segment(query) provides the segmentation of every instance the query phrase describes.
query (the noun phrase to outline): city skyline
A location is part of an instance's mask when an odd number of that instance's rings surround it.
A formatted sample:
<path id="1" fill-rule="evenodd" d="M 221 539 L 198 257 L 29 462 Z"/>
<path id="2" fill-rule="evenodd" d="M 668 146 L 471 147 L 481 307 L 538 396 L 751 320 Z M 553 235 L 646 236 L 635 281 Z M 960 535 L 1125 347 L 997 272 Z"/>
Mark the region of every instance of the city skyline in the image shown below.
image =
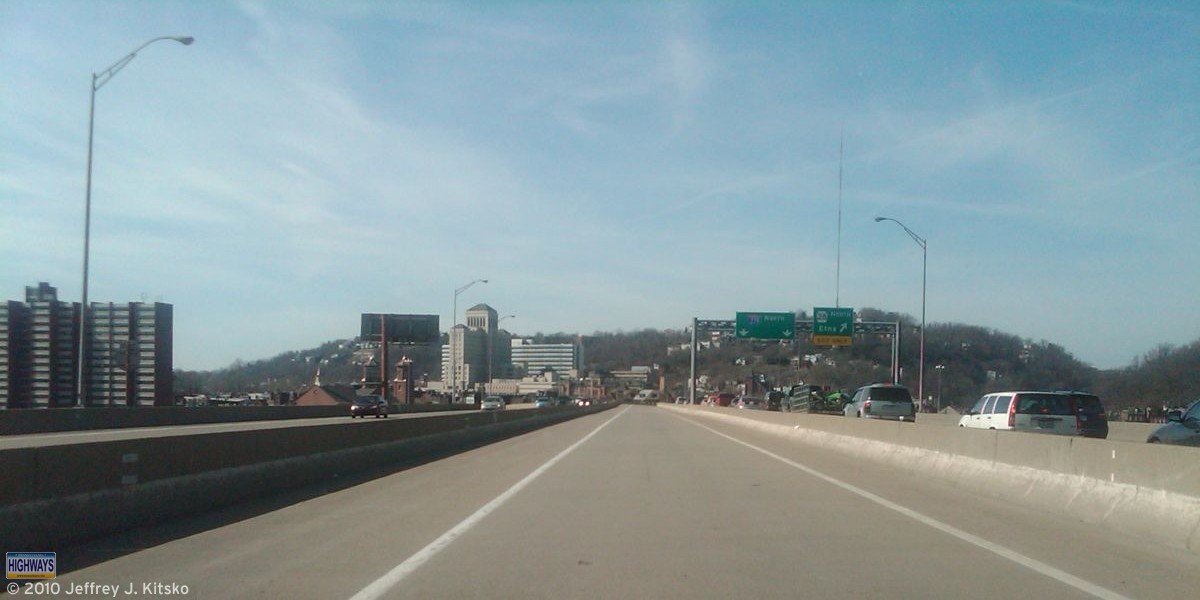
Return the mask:
<path id="1" fill-rule="evenodd" d="M 193 35 L 195 44 L 149 46 L 97 94 L 89 302 L 160 301 L 174 305 L 175 367 L 206 371 L 354 336 L 362 312 L 438 314 L 449 331 L 454 289 L 477 278 L 489 279 L 458 297 L 460 307 L 486 303 L 521 315 L 514 329 L 548 333 L 687 328 L 692 317 L 732 319 L 736 311 L 787 311 L 834 305 L 921 314 L 921 247 L 882 216 L 896 219 L 928 241 L 928 322 L 978 325 L 1057 344 L 1097 368 L 1122 367 L 1161 344 L 1185 344 L 1200 338 L 1200 239 L 1200 9 L 1191 4 L 985 3 L 951 6 L 877 3 L 499 3 L 72 3 L 68 11 L 53 3 L 16 0 L 0 4 L 0 136 L 0 244 L 2 297 L 17 298 L 26 286 L 50 280 L 66 302 L 80 300 L 89 76 L 157 35 Z"/>

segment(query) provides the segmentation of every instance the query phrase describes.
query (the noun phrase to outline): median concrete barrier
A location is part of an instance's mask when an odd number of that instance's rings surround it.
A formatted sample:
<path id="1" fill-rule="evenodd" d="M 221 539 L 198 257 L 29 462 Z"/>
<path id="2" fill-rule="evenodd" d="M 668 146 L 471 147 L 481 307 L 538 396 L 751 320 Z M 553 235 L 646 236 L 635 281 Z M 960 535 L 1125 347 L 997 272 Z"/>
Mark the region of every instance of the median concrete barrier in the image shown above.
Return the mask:
<path id="1" fill-rule="evenodd" d="M 0 410 L 0 435 L 20 435 L 41 433 L 141 427 L 152 427 L 237 422 L 333 417 L 349 415 L 349 408 L 343 405 L 333 406 L 223 406 L 189 407 L 173 406 L 61 408 L 41 409 L 16 409 Z M 473 411 L 478 409 L 473 405 L 414 404 L 393 406 L 393 413 L 457 411 Z"/>
<path id="2" fill-rule="evenodd" d="M 905 423 L 815 415 L 730 410 L 725 408 L 660 405 L 685 415 L 724 421 L 883 463 L 921 475 L 942 478 L 963 489 L 1114 528 L 1147 539 L 1200 554 L 1200 449 L 1010 431 L 966 429 L 921 423 Z"/>
<path id="3" fill-rule="evenodd" d="M 0 490 L 0 536 L 9 551 L 56 549 L 82 540 L 261 497 L 346 475 L 493 441 L 616 406 L 600 405 L 588 408 L 568 407 L 521 411 L 470 412 L 405 419 L 385 419 L 317 426 L 250 430 L 0 450 L 3 480 Z"/>

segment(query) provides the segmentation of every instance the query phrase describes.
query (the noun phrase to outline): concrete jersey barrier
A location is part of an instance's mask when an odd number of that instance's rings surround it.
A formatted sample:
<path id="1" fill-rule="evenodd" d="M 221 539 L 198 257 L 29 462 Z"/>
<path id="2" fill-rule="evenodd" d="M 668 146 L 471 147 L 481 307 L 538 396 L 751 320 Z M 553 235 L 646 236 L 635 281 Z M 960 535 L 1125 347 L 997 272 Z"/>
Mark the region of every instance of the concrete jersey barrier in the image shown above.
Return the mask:
<path id="1" fill-rule="evenodd" d="M 720 408 L 661 406 L 684 414 L 721 421 L 880 462 L 924 476 L 935 476 L 974 492 L 1108 526 L 1200 555 L 1200 452 L 1192 448 L 1109 441 L 1069 436 L 931 426 L 916 424 L 813 415 L 796 415 L 757 411 L 746 413 Z"/>
<path id="2" fill-rule="evenodd" d="M 349 415 L 349 407 L 345 405 L 327 406 L 289 406 L 127 407 L 87 407 L 36 409 L 14 409 L 0 410 L 0 435 L 24 435 L 42 433 L 107 429 L 207 424 L 219 423 L 333 417 Z M 391 407 L 394 414 L 443 411 L 478 410 L 474 405 L 415 404 Z"/>
<path id="3" fill-rule="evenodd" d="M 4 486 L 0 484 L 0 537 L 11 551 L 57 548 L 88 539 L 281 492 L 349 474 L 499 439 L 617 406 L 609 403 L 588 408 L 568 407 L 523 411 L 477 411 L 409 419 L 373 420 L 367 423 L 250 430 L 0 450 Z"/>

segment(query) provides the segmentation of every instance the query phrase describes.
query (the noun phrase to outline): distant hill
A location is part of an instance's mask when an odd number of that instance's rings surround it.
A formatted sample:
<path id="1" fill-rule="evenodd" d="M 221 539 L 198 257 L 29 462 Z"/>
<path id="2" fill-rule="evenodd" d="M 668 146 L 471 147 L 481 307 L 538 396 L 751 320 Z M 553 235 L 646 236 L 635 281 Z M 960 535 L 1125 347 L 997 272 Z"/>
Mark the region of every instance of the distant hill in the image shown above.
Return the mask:
<path id="1" fill-rule="evenodd" d="M 1006 389 L 1085 389 L 1099 394 L 1109 408 L 1181 404 L 1200 397 L 1200 340 L 1182 347 L 1162 346 L 1126 368 L 1102 371 L 1082 363 L 1058 344 L 1031 340 L 984 327 L 953 323 L 930 323 L 926 335 L 925 395 L 936 399 L 940 388 L 943 406 L 968 406 L 984 392 Z M 697 354 L 697 371 L 725 390 L 750 379 L 780 386 L 802 381 L 851 390 L 862 384 L 890 379 L 892 340 L 883 336 L 857 336 L 850 347 L 832 349 L 801 341 L 781 344 L 735 340 L 727 336 Z M 295 391 L 312 382 L 319 367 L 323 383 L 348 383 L 362 378 L 361 352 L 357 353 L 355 340 L 334 340 L 309 350 L 287 352 L 270 359 L 248 362 L 238 361 L 224 369 L 212 371 L 176 371 L 176 393 L 234 393 L 256 391 Z M 689 371 L 689 331 L 649 329 L 630 332 L 599 332 L 583 336 L 585 371 L 600 375 L 638 365 L 659 367 L 671 391 L 684 392 Z M 916 394 L 919 326 L 913 317 L 865 307 L 860 312 L 865 321 L 900 321 L 902 333 L 900 362 L 903 382 Z M 414 360 L 414 372 L 438 379 L 440 372 L 440 347 L 405 347 L 402 353 Z M 537 344 L 571 342 L 578 336 L 568 333 L 538 334 L 531 336 Z M 702 333 L 701 341 L 712 342 L 711 336 Z M 814 359 L 796 364 L 796 357 Z"/>
<path id="2" fill-rule="evenodd" d="M 278 391 L 297 391 L 313 383 L 319 371 L 322 383 L 349 383 L 360 380 L 363 375 L 362 359 L 366 353 L 359 351 L 356 339 L 329 341 L 313 349 L 287 352 L 268 359 L 246 362 L 239 360 L 226 368 L 210 371 L 175 371 L 175 394 L 233 394 L 255 391 L 273 392 Z M 389 363 L 405 355 L 414 361 L 414 373 L 419 376 L 428 372 L 435 379 L 440 372 L 440 346 L 414 347 L 393 348 Z"/>

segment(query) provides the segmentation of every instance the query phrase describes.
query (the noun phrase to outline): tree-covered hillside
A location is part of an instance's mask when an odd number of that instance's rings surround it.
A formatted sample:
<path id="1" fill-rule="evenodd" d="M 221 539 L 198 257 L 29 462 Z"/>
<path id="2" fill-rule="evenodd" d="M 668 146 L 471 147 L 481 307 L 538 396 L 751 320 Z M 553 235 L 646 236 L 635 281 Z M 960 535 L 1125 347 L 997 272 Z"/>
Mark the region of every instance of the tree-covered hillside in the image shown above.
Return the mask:
<path id="1" fill-rule="evenodd" d="M 926 332 L 925 395 L 947 406 L 967 406 L 985 392 L 1008 389 L 1071 389 L 1097 392 L 1111 409 L 1139 406 L 1177 405 L 1200 397 L 1200 340 L 1181 347 L 1162 346 L 1124 369 L 1101 371 L 1081 362 L 1056 343 L 1031 340 L 980 326 L 952 323 L 930 323 Z M 749 341 L 701 332 L 702 347 L 697 358 L 698 375 L 707 376 L 710 386 L 727 389 L 753 378 L 779 387 L 801 381 L 850 390 L 862 384 L 889 380 L 892 348 L 891 336 L 859 335 L 848 348 L 814 347 L 809 340 L 781 343 Z M 361 352 L 356 353 L 355 340 L 337 340 L 309 350 L 288 352 L 273 358 L 251 362 L 238 361 L 226 369 L 203 372 L 176 371 L 176 393 L 236 393 L 254 391 L 295 391 L 312 382 L 319 366 L 323 382 L 350 382 L 362 378 Z M 630 332 L 599 332 L 583 336 L 585 373 L 601 376 L 637 365 L 658 367 L 671 391 L 683 393 L 689 373 L 689 331 L 649 329 Z M 910 316 L 868 308 L 859 311 L 863 321 L 901 322 L 900 362 L 903 382 L 916 393 L 919 356 L 919 323 Z M 416 376 L 440 377 L 440 347 L 405 347 L 391 358 L 405 354 L 414 360 Z M 531 336 L 536 343 L 566 343 L 581 337 L 570 333 L 537 334 Z"/>

